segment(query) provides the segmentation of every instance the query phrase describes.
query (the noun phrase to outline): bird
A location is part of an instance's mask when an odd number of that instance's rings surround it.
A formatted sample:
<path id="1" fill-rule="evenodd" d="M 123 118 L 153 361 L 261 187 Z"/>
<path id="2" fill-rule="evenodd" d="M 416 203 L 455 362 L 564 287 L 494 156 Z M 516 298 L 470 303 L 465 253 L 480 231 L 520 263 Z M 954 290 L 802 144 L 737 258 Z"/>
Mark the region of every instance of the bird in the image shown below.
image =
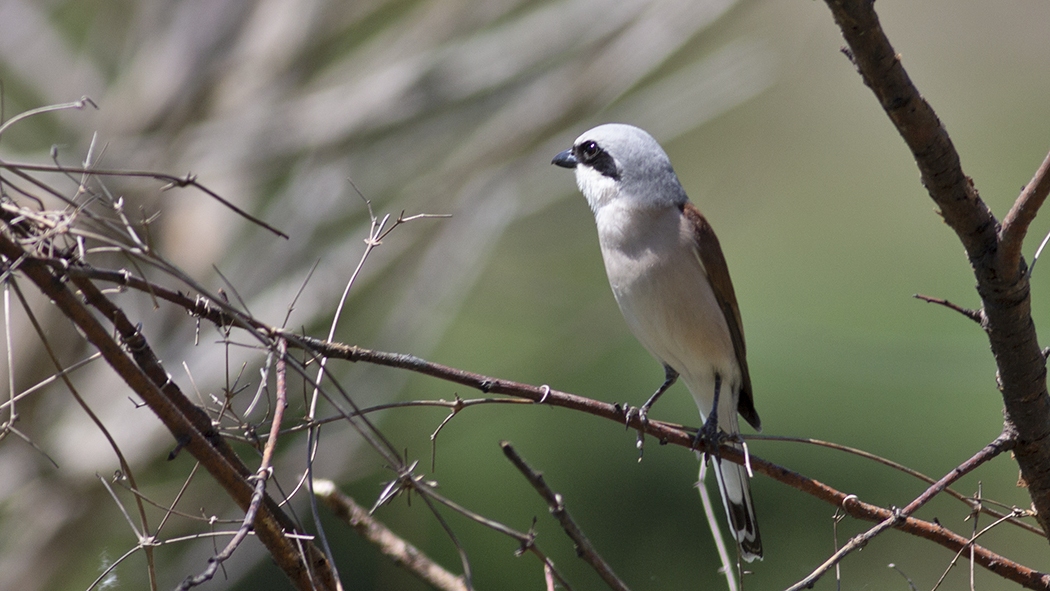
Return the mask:
<path id="1" fill-rule="evenodd" d="M 571 148 L 556 154 L 551 164 L 574 170 L 577 184 L 594 215 L 603 260 L 613 295 L 632 334 L 663 365 L 666 380 L 637 412 L 643 423 L 652 404 L 680 377 L 693 396 L 704 424 L 697 437 L 716 442 L 724 441 L 740 450 L 738 412 L 756 431 L 762 428 L 752 395 L 741 316 L 725 258 L 712 226 L 687 196 L 664 149 L 649 133 L 633 125 L 610 123 L 592 128 L 578 137 Z M 746 467 L 726 461 L 714 454 L 715 474 L 728 520 L 742 558 L 748 562 L 762 558 L 763 551 Z"/>

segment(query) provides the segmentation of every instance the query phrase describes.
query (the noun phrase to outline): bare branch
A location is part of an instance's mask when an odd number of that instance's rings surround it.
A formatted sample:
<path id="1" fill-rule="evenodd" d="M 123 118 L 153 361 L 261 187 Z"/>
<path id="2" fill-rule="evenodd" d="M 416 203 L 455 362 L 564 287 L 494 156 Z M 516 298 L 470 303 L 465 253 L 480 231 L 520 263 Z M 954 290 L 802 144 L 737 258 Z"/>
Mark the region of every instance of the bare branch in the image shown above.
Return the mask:
<path id="1" fill-rule="evenodd" d="M 1050 532 L 1050 396 L 1047 391 L 1045 359 L 1040 348 L 1031 314 L 1030 286 L 1019 253 L 1021 240 L 1040 203 L 1045 199 L 1046 172 L 1041 168 L 1022 195 L 1003 234 L 999 232 L 999 223 L 978 194 L 971 180 L 963 173 L 958 155 L 940 120 L 912 83 L 880 25 L 872 0 L 825 0 L 850 48 L 851 59 L 914 155 L 922 181 L 946 223 L 954 230 L 966 251 L 977 281 L 977 290 L 982 300 L 983 324 L 997 365 L 999 382 L 1008 420 L 1018 434 L 1014 453 L 1043 530 Z"/>
<path id="2" fill-rule="evenodd" d="M 71 277 L 86 301 L 112 323 L 123 342 L 119 344 L 60 278 L 52 274 L 49 267 L 26 255 L 25 251 L 6 235 L 0 235 L 0 252 L 9 262 L 24 258 L 19 268 L 82 332 L 114 370 L 150 407 L 175 437 L 177 443 L 196 457 L 242 509 L 248 510 L 254 490 L 246 480 L 250 474 L 239 458 L 215 431 L 207 414 L 190 402 L 170 379 L 143 336 L 118 307 L 114 305 L 86 278 Z M 306 545 L 308 556 L 304 564 L 297 545 L 285 535 L 299 528 L 266 496 L 254 525 L 257 534 L 280 567 L 300 589 L 336 589 L 336 584 L 324 556 L 311 544 Z"/>
<path id="3" fill-rule="evenodd" d="M 52 194 L 60 196 L 48 187 L 41 186 L 39 182 L 27 176 L 25 172 L 40 172 L 91 175 L 136 178 L 148 178 L 168 183 L 160 190 L 165 190 L 190 186 L 207 195 L 243 218 L 259 226 L 280 237 L 288 239 L 287 235 L 273 226 L 248 213 L 198 181 L 196 176 L 190 173 L 180 177 L 168 174 L 148 171 L 128 170 L 110 170 L 90 168 L 40 165 L 25 163 L 13 163 L 0 160 L 0 169 L 7 169 L 23 177 Z"/>
<path id="4" fill-rule="evenodd" d="M 598 553 L 591 543 L 569 514 L 565 506 L 561 495 L 554 492 L 546 483 L 542 475 L 529 467 L 508 441 L 502 441 L 500 445 L 504 453 L 513 464 L 526 478 L 548 505 L 551 514 L 555 517 L 566 533 L 573 541 L 578 556 L 589 564 L 610 588 L 620 591 L 629 591 L 628 587 L 622 582 L 612 569 Z"/>
<path id="5" fill-rule="evenodd" d="M 1021 255 L 1024 239 L 1031 224 L 1050 191 L 1050 152 L 1046 157 L 1029 182 L 1024 188 L 1011 209 L 1005 217 L 999 231 L 1000 245 L 999 256 L 1000 260 L 999 265 L 1001 269 L 1019 269 L 1021 264 Z"/>
<path id="6" fill-rule="evenodd" d="M 1016 517 L 1024 512 L 1016 509 L 1012 514 L 1002 517 L 979 531 L 976 531 L 970 538 L 971 542 L 989 531 L 1005 522 L 1012 517 Z M 957 551 L 951 562 L 935 585 L 931 591 L 936 591 L 940 587 L 947 575 L 957 562 L 964 551 L 970 549 L 970 545 Z M 972 575 L 973 571 L 971 562 L 971 590 L 973 587 L 972 582 L 973 580 Z"/>
<path id="7" fill-rule="evenodd" d="M 959 313 L 979 324 L 983 324 L 984 318 L 982 311 L 965 308 L 952 303 L 945 299 L 928 296 L 921 294 L 914 294 L 913 297 L 926 302 L 940 305 Z"/>
<path id="8" fill-rule="evenodd" d="M 867 531 L 852 538 L 830 558 L 822 564 L 809 575 L 791 587 L 786 591 L 799 591 L 810 588 L 828 570 L 839 563 L 846 555 L 866 545 L 870 540 L 891 527 L 895 527 L 958 479 L 972 471 L 982 464 L 1013 447 L 1015 434 L 1007 429 L 998 437 L 965 462 L 954 469 L 931 486 L 903 509 L 891 511 L 891 515 Z"/>
<path id="9" fill-rule="evenodd" d="M 272 460 L 287 403 L 284 356 L 286 352 L 286 344 L 282 338 L 278 342 L 277 371 L 277 399 L 270 431 L 259 468 L 253 477 L 255 484 L 250 503 L 240 527 L 221 552 L 209 559 L 207 569 L 199 575 L 184 579 L 177 589 L 183 591 L 202 584 L 212 579 L 220 566 L 232 556 L 234 552 L 251 531 L 259 508 L 265 493 L 265 486 L 272 473 Z"/>
<path id="10" fill-rule="evenodd" d="M 743 437 L 747 440 L 780 441 L 805 443 L 844 452 L 876 462 L 909 475 L 930 485 L 936 484 L 937 480 L 933 478 L 899 463 L 866 451 L 856 448 L 836 443 L 810 438 L 806 438 L 757 434 L 750 434 Z M 969 506 L 972 511 L 988 515 L 997 520 L 1005 518 L 1007 522 L 1035 535 L 1046 537 L 1042 530 L 1021 520 L 1012 513 L 1008 514 L 1000 513 L 986 506 L 990 501 L 984 498 L 976 499 L 958 492 L 951 488 L 945 488 L 944 492 Z"/>
<path id="11" fill-rule="evenodd" d="M 19 114 L 0 125 L 0 135 L 16 123 L 34 116 L 45 113 L 71 109 L 80 110 L 89 105 L 97 109 L 99 108 L 93 100 L 84 95 L 80 100 L 67 103 L 46 106 L 26 111 Z"/>
<path id="12" fill-rule="evenodd" d="M 581 411 L 612 420 L 622 425 L 625 419 L 625 412 L 620 406 L 585 398 L 551 389 L 498 379 L 425 361 L 410 355 L 379 352 L 352 346 L 328 343 L 304 337 L 299 337 L 299 346 L 318 347 L 327 356 L 406 369 L 475 388 L 487 393 L 497 393 L 518 396 L 554 406 Z M 750 463 L 754 470 L 842 509 L 854 518 L 877 522 L 893 519 L 894 528 L 937 543 L 954 551 L 969 543 L 968 539 L 952 532 L 940 525 L 911 517 L 898 520 L 892 511 L 860 501 L 856 496 L 846 494 L 827 485 L 750 454 Z M 1050 589 L 1050 576 L 1021 565 L 985 548 L 974 545 L 975 561 L 982 566 L 1008 579 L 1033 589 Z M 694 432 L 659 421 L 650 420 L 644 424 L 636 419 L 628 425 L 646 432 L 660 441 L 690 448 L 695 446 Z M 727 445 L 718 450 L 722 459 L 743 464 L 745 459 L 740 451 Z M 289 337 L 289 344 L 295 343 L 295 338 Z"/>
<path id="13" fill-rule="evenodd" d="M 339 491 L 333 482 L 326 480 L 316 480 L 314 484 L 314 492 L 329 508 L 333 513 L 397 564 L 432 586 L 443 591 L 468 591 L 463 578 L 453 574 L 436 563 L 423 552 L 394 533 L 383 524 L 371 516 L 367 510 L 359 505 L 350 497 Z"/>

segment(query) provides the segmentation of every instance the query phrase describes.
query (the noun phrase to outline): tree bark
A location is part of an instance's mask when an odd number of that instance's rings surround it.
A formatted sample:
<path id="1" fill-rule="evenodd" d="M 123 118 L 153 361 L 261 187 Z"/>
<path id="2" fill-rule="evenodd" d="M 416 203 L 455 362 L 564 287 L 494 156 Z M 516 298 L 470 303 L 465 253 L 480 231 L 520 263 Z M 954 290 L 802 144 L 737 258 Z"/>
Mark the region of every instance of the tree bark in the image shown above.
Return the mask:
<path id="1" fill-rule="evenodd" d="M 1037 174 L 1018 200 L 1003 226 L 980 198 L 972 180 L 963 173 L 958 155 L 943 125 L 912 83 L 880 25 L 871 0 L 826 0 L 849 47 L 847 53 L 914 155 L 923 183 L 947 224 L 955 231 L 966 251 L 977 282 L 976 288 L 982 303 L 981 320 L 997 365 L 997 380 L 1005 406 L 1006 428 L 1016 431 L 1015 455 L 1044 533 L 1050 529 L 1050 398 L 1047 392 L 1045 359 L 1040 349 L 1031 312 L 1030 289 L 1027 268 L 1018 247 L 1036 210 L 1045 198 L 1046 176 Z"/>

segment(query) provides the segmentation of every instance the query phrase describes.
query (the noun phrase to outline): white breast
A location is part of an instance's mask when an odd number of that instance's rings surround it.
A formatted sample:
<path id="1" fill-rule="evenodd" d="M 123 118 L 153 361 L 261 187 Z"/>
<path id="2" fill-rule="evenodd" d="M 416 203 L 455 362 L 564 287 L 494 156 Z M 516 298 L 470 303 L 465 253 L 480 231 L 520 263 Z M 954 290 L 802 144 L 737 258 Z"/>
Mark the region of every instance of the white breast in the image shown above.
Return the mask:
<path id="1" fill-rule="evenodd" d="M 702 414 L 706 416 L 710 409 L 716 372 L 722 377 L 723 394 L 735 393 L 740 384 L 741 378 L 727 324 L 697 254 L 693 230 L 677 207 L 643 210 L 634 209 L 620 201 L 603 204 L 595 213 L 601 246 L 610 285 L 629 328 L 646 349 L 659 360 L 678 371 L 696 399 Z M 735 395 L 722 396 L 726 409 L 720 416 L 735 415 Z"/>

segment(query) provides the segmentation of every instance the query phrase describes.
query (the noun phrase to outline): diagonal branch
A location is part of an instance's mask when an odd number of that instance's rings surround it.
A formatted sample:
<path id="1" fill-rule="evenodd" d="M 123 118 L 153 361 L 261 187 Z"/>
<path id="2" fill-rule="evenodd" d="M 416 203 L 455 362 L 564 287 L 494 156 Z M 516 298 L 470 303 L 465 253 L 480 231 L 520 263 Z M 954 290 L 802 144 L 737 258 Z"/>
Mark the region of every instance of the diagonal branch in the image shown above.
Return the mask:
<path id="1" fill-rule="evenodd" d="M 560 494 L 554 492 L 546 483 L 541 473 L 534 471 L 520 456 L 509 442 L 503 440 L 500 444 L 505 454 L 515 466 L 529 481 L 549 506 L 550 512 L 558 521 L 566 533 L 573 541 L 577 555 L 591 565 L 596 572 L 609 587 L 617 591 L 629 591 L 628 587 L 613 571 L 611 567 L 599 554 L 586 536 L 569 514 Z"/>
<path id="2" fill-rule="evenodd" d="M 21 261 L 19 268 L 82 332 L 114 370 L 145 402 L 175 437 L 178 444 L 199 460 L 238 505 L 245 510 L 249 508 L 254 488 L 248 481 L 250 472 L 228 445 L 215 431 L 208 416 L 185 397 L 160 364 L 144 337 L 119 308 L 104 296 L 92 282 L 82 277 L 70 277 L 86 301 L 112 323 L 122 342 L 116 340 L 59 276 L 54 275 L 48 266 L 30 256 L 6 234 L 0 234 L 0 254 L 9 261 Z M 323 555 L 311 544 L 305 544 L 306 564 L 297 544 L 284 534 L 299 530 L 270 497 L 265 496 L 254 524 L 255 532 L 281 568 L 299 589 L 335 589 L 337 585 Z"/>
<path id="3" fill-rule="evenodd" d="M 167 174 L 148 171 L 126 170 L 108 170 L 92 168 L 54 166 L 50 165 L 39 165 L 27 163 L 13 163 L 0 160 L 0 169 L 6 169 L 40 186 L 39 182 L 27 175 L 28 172 L 47 172 L 132 178 L 149 178 L 167 183 L 162 189 L 193 187 L 217 201 L 240 216 L 282 238 L 289 239 L 285 233 L 242 209 L 198 181 L 196 175 L 189 173 L 182 177 Z M 60 197 L 53 189 L 47 188 L 48 192 Z"/>
<path id="4" fill-rule="evenodd" d="M 1020 265 L 1023 242 L 1031 223 L 1050 192 L 1050 152 L 1046 157 L 1032 178 L 1019 195 L 1013 206 L 1004 219 L 999 234 L 1001 245 L 999 253 L 1000 262 L 999 266 L 1004 269 L 1019 269 Z"/>
<path id="5" fill-rule="evenodd" d="M 996 240 L 996 221 L 991 212 L 979 197 L 970 179 L 963 173 L 959 157 L 949 136 L 936 114 L 914 85 L 881 27 L 872 0 L 826 0 L 849 46 L 851 57 L 865 83 L 872 91 L 915 157 L 922 181 L 946 222 L 959 236 L 972 260 L 994 251 Z"/>
<path id="6" fill-rule="evenodd" d="M 371 515 L 367 509 L 359 505 L 350 497 L 340 492 L 331 480 L 316 480 L 314 486 L 314 491 L 337 516 L 366 539 L 377 547 L 381 553 L 389 557 L 398 565 L 403 567 L 431 586 L 440 591 L 467 591 L 463 577 L 455 575 L 442 567 L 420 550 L 397 535 Z"/>
<path id="7" fill-rule="evenodd" d="M 951 484 L 963 476 L 1012 447 L 1014 442 L 1014 434 L 1007 429 L 968 460 L 951 471 L 929 487 L 918 497 L 902 509 L 892 511 L 891 515 L 864 533 L 853 537 L 831 557 L 806 577 L 791 587 L 786 591 L 798 591 L 811 588 L 819 578 L 831 568 L 839 563 L 846 555 L 863 547 L 872 539 L 886 530 L 893 527 L 913 514 L 935 496 L 941 493 Z"/>
<path id="8" fill-rule="evenodd" d="M 919 294 L 914 294 L 913 297 L 926 302 L 940 305 L 960 313 L 969 319 L 979 324 L 983 324 L 984 319 L 983 312 L 979 310 L 964 308 L 953 303 L 945 299 Z"/>
<path id="9" fill-rule="evenodd" d="M 1019 199 L 1000 234 L 997 220 L 979 196 L 971 180 L 963 173 L 958 154 L 941 122 L 913 84 L 881 27 L 872 0 L 825 0 L 850 48 L 848 54 L 915 157 L 924 184 L 946 223 L 953 229 L 964 246 L 977 281 L 977 291 L 981 298 L 985 329 L 998 370 L 997 379 L 1004 403 L 1006 419 L 1017 430 L 1015 456 L 1043 530 L 1050 533 L 1050 396 L 1047 392 L 1046 367 L 1031 315 L 1030 287 L 1019 245 L 1047 190 L 1046 161 Z"/>
<path id="10" fill-rule="evenodd" d="M 329 357 L 405 369 L 486 392 L 515 396 L 563 408 L 585 412 L 624 424 L 627 412 L 623 407 L 555 390 L 545 386 L 536 386 L 487 376 L 431 362 L 409 355 L 377 351 L 293 335 L 281 332 L 289 341 L 289 346 L 305 346 Z M 953 551 L 973 547 L 975 563 L 1007 579 L 1032 589 L 1050 590 L 1050 575 L 1031 569 L 978 545 L 940 525 L 912 517 L 893 523 L 894 528 L 936 543 Z M 854 495 L 849 495 L 825 484 L 751 454 L 748 459 L 753 470 L 842 509 L 853 518 L 879 523 L 895 516 L 894 511 L 861 501 Z M 650 420 L 644 423 L 634 415 L 627 427 L 643 430 L 663 443 L 669 443 L 692 449 L 696 447 L 695 434 L 689 430 L 659 421 Z M 746 461 L 741 451 L 725 444 L 719 451 L 722 459 L 742 464 Z"/>

